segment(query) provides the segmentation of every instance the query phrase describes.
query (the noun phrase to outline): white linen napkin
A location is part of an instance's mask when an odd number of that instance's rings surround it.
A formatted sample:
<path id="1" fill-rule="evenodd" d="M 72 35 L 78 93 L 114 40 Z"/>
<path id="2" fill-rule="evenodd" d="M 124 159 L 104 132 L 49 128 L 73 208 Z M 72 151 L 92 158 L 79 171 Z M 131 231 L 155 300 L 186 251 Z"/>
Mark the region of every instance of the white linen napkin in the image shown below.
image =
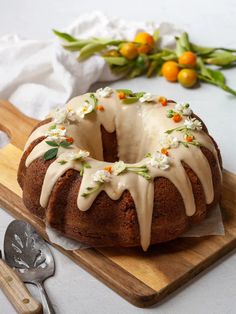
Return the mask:
<path id="1" fill-rule="evenodd" d="M 111 72 L 102 57 L 98 56 L 94 56 L 83 62 L 77 62 L 76 57 L 77 53 L 72 53 L 63 49 L 59 40 L 53 35 L 51 40 L 39 40 L 23 39 L 17 35 L 7 35 L 0 38 L 0 98 L 8 99 L 23 112 L 28 115 L 35 118 L 41 119 L 46 116 L 52 107 L 63 105 L 72 97 L 87 92 L 92 84 L 100 81 L 111 81 L 117 79 Z M 174 43 L 174 36 L 180 33 L 173 25 L 166 23 L 159 24 L 154 22 L 136 22 L 126 21 L 116 18 L 109 18 L 100 12 L 93 12 L 88 14 L 82 15 L 68 27 L 64 31 L 68 32 L 76 37 L 83 38 L 96 37 L 122 39 L 132 40 L 137 32 L 142 31 L 153 33 L 156 28 L 160 29 L 161 40 L 160 46 L 171 47 Z"/>

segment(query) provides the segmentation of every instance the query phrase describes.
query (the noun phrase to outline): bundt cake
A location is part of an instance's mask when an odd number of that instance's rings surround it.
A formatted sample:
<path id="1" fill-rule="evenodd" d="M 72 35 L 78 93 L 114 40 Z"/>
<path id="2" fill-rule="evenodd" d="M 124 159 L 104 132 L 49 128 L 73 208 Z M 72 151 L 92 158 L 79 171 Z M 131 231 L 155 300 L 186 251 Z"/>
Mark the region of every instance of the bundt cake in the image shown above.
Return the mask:
<path id="1" fill-rule="evenodd" d="M 221 158 L 216 143 L 209 135 L 206 127 L 199 118 L 195 116 L 187 103 L 180 104 L 161 96 L 158 97 L 144 92 L 135 93 L 130 90 L 115 90 L 108 87 L 74 98 L 63 108 L 56 108 L 46 120 L 39 123 L 28 139 L 18 170 L 18 181 L 23 191 L 23 200 L 26 207 L 35 215 L 42 218 L 51 226 L 66 236 L 93 247 L 104 246 L 142 246 L 144 251 L 152 244 L 168 241 L 177 237 L 187 230 L 193 223 L 199 223 L 205 218 L 207 211 L 219 201 L 221 187 Z"/>

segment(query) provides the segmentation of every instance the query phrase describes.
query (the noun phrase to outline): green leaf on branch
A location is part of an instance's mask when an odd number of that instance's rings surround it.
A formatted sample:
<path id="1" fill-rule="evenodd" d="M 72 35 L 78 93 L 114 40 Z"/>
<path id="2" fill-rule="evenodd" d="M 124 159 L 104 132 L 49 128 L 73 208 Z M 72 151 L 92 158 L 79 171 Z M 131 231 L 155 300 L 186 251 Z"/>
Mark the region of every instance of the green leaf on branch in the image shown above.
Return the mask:
<path id="1" fill-rule="evenodd" d="M 186 50 L 184 51 L 189 51 L 191 50 L 190 46 L 189 37 L 188 39 L 188 34 L 185 32 L 183 32 L 180 37 L 179 39 L 180 45 Z"/>
<path id="2" fill-rule="evenodd" d="M 57 30 L 53 29 L 53 33 L 60 38 L 64 40 L 69 42 L 73 42 L 77 41 L 77 39 L 69 34 L 67 33 L 61 32 Z"/>
<path id="3" fill-rule="evenodd" d="M 106 46 L 105 44 L 95 43 L 91 43 L 83 47 L 80 51 L 80 53 L 78 59 L 79 61 L 84 60 L 88 58 L 94 54 L 103 50 Z"/>
<path id="4" fill-rule="evenodd" d="M 153 34 L 153 38 L 156 43 L 160 38 L 160 30 L 158 29 L 156 29 Z"/>
<path id="5" fill-rule="evenodd" d="M 80 51 L 81 49 L 89 44 L 91 44 L 91 40 L 76 40 L 78 41 L 67 44 L 63 45 L 63 48 L 67 49 L 65 50 L 74 51 Z"/>
<path id="6" fill-rule="evenodd" d="M 154 60 L 155 61 L 151 61 L 149 65 L 148 70 L 146 75 L 148 76 L 146 77 L 151 77 L 154 73 L 155 72 L 158 65 L 158 61 Z"/>
<path id="7" fill-rule="evenodd" d="M 122 57 L 109 57 L 103 56 L 103 57 L 108 64 L 113 65 L 122 66 L 127 64 L 128 62 L 128 60 L 126 58 Z"/>
<path id="8" fill-rule="evenodd" d="M 185 51 L 189 51 L 191 50 L 190 43 L 188 38 L 188 34 L 185 32 L 183 33 L 182 33 L 180 37 L 175 37 L 176 43 L 176 50 L 175 50 L 177 57 L 180 57 Z"/>
<path id="9" fill-rule="evenodd" d="M 216 51 L 221 51 L 232 52 L 236 52 L 236 50 L 234 49 L 219 47 L 206 47 L 197 45 L 193 43 L 191 43 L 191 50 L 196 53 L 200 56 L 209 56 L 207 55 L 211 54 Z"/>
<path id="10" fill-rule="evenodd" d="M 236 55 L 230 52 L 225 51 L 223 52 L 215 52 L 209 55 L 207 59 L 204 60 L 206 63 L 219 66 L 226 66 L 231 64 L 235 62 L 236 62 Z"/>
<path id="11" fill-rule="evenodd" d="M 209 68 L 206 67 L 202 59 L 203 58 L 198 57 L 197 62 L 198 65 L 200 70 L 200 74 L 204 76 L 213 82 L 217 83 L 218 84 L 224 84 L 225 82 L 225 78 L 223 74 L 223 73 L 218 70 L 213 70 Z"/>

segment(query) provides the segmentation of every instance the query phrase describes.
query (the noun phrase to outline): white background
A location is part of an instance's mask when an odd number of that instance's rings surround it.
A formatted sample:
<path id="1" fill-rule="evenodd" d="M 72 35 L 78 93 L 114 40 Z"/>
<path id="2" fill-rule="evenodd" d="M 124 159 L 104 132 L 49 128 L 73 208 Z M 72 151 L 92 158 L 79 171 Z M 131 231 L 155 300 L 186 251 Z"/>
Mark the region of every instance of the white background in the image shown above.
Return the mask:
<path id="1" fill-rule="evenodd" d="M 89 12 L 93 10 L 100 10 L 109 15 L 135 20 L 154 20 L 159 22 L 166 21 L 174 23 L 177 27 L 186 30 L 191 36 L 192 41 L 203 45 L 214 46 L 236 47 L 236 2 L 232 0 L 217 1 L 209 0 L 188 1 L 184 0 L 122 1 L 124 0 L 110 1 L 101 0 L 94 2 L 90 0 L 42 0 L 38 1 L 26 0 L 0 0 L 0 35 L 11 33 L 17 33 L 23 37 L 35 39 L 43 39 L 52 37 L 51 28 L 61 29 L 68 25 L 82 13 Z M 65 314 L 104 313 L 127 313 L 196 314 L 230 314 L 236 313 L 236 257 L 234 253 L 230 254 L 193 280 L 189 284 L 178 290 L 159 305 L 146 310 L 136 308 L 128 303 L 57 251 L 53 250 L 57 267 L 55 276 L 47 280 L 45 285 L 57 313 Z M 170 98 L 189 101 L 194 110 L 205 122 L 221 149 L 225 168 L 236 173 L 236 142 L 235 138 L 236 130 L 236 98 L 212 86 L 205 85 L 192 90 L 187 90 L 176 84 L 170 84 L 159 78 L 148 79 L 139 78 L 131 81 L 122 81 L 112 84 L 116 87 L 126 87 L 135 90 L 143 90 L 166 95 Z M 7 224 L 13 219 L 0 208 L 0 249 Z M 0 290 L 0 314 L 7 314 L 16 313 Z M 236 69 L 225 71 L 228 83 L 236 90 Z"/>

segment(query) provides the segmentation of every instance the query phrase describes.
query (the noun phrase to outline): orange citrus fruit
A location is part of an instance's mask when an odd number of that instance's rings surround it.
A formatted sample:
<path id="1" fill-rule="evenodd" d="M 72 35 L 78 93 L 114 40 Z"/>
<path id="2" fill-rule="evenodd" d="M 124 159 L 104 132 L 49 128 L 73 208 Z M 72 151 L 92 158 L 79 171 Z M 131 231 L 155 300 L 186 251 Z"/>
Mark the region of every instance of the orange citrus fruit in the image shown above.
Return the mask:
<path id="1" fill-rule="evenodd" d="M 180 56 L 178 60 L 179 64 L 186 66 L 193 67 L 195 67 L 196 66 L 197 58 L 196 54 L 190 51 L 187 51 L 185 52 Z"/>
<path id="2" fill-rule="evenodd" d="M 180 70 L 178 65 L 177 62 L 173 61 L 168 61 L 164 63 L 162 67 L 162 74 L 166 79 L 167 80 L 173 82 L 177 81 L 178 74 Z"/>
<path id="3" fill-rule="evenodd" d="M 154 43 L 155 44 L 153 36 L 146 32 L 139 32 L 136 36 L 134 40 L 134 42 L 139 44 L 138 48 L 138 52 L 141 54 L 146 54 L 152 51 L 154 47 Z"/>
<path id="4" fill-rule="evenodd" d="M 183 69 L 179 72 L 178 76 L 178 80 L 181 85 L 185 87 L 191 87 L 195 85 L 197 81 L 197 72 L 195 70 L 191 69 Z"/>
<path id="5" fill-rule="evenodd" d="M 121 45 L 120 51 L 121 55 L 125 57 L 130 60 L 131 60 L 137 57 L 138 53 L 138 51 L 136 45 L 133 43 L 125 43 Z"/>

